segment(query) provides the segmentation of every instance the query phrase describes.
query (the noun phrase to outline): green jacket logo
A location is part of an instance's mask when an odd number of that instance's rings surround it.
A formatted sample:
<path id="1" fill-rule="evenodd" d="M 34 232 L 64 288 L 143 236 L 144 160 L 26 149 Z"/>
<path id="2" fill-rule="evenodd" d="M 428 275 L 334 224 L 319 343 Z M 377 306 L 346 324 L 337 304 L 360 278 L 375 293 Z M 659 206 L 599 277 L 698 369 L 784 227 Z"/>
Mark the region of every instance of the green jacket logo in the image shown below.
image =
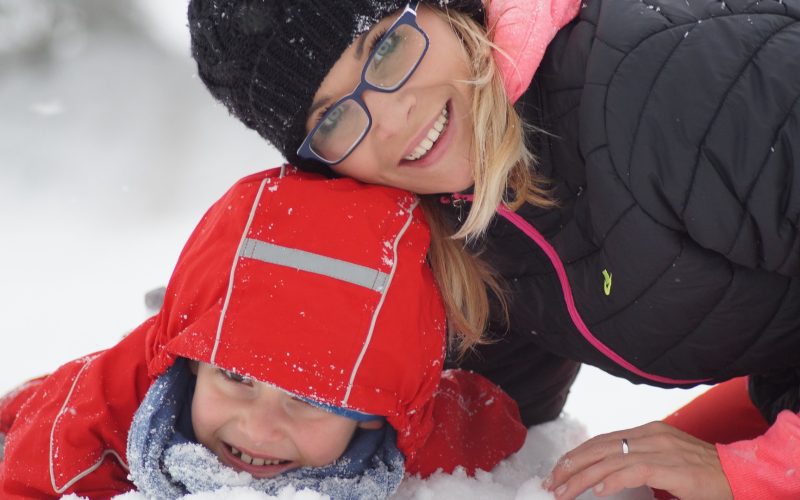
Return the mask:
<path id="1" fill-rule="evenodd" d="M 602 270 L 603 279 L 604 277 L 603 290 L 605 295 L 608 296 L 611 294 L 612 280 L 612 274 L 605 269 Z"/>

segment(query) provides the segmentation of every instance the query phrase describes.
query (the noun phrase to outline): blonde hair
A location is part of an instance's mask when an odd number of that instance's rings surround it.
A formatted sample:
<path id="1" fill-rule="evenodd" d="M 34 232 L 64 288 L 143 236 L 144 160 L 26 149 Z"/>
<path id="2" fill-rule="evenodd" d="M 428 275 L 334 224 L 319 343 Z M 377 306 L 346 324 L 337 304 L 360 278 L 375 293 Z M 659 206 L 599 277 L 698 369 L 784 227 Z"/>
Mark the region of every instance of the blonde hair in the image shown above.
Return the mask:
<path id="1" fill-rule="evenodd" d="M 482 236 L 494 217 L 498 206 L 502 204 L 514 211 L 526 202 L 541 207 L 553 207 L 546 180 L 535 173 L 536 158 L 526 145 L 525 134 L 532 127 L 526 126 L 508 98 L 491 50 L 497 48 L 490 39 L 491 33 L 469 16 L 455 11 L 439 11 L 448 21 L 463 44 L 471 69 L 472 78 L 468 83 L 474 86 L 472 109 L 474 127 L 473 144 L 473 160 L 474 198 L 467 218 L 455 234 L 449 234 L 448 225 L 441 215 L 442 205 L 438 199 L 423 197 L 423 206 L 431 228 L 431 265 L 447 309 L 451 348 L 462 355 L 476 345 L 487 342 L 482 336 L 488 327 L 490 312 L 489 290 L 498 300 L 504 320 L 508 324 L 508 312 L 503 285 L 493 274 L 491 267 L 469 248 L 468 244 Z"/>

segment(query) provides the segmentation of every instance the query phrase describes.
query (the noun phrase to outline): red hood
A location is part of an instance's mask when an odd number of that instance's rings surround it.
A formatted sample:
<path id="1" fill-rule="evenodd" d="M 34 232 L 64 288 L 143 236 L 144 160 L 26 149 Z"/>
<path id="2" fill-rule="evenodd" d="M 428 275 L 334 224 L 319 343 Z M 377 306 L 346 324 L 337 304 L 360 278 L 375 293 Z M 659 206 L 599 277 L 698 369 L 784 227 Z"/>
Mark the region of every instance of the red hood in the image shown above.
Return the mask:
<path id="1" fill-rule="evenodd" d="M 432 428 L 431 401 L 442 371 L 445 336 L 445 313 L 426 258 L 430 234 L 415 196 L 401 190 L 361 184 L 349 179 L 330 180 L 312 174 L 292 172 L 280 178 L 278 169 L 249 176 L 236 184 L 208 211 L 184 247 L 168 286 L 164 304 L 148 335 L 148 368 L 153 378 L 164 372 L 178 356 L 206 362 L 264 381 L 316 401 L 384 416 L 398 431 L 398 447 L 408 456 L 424 442 Z"/>

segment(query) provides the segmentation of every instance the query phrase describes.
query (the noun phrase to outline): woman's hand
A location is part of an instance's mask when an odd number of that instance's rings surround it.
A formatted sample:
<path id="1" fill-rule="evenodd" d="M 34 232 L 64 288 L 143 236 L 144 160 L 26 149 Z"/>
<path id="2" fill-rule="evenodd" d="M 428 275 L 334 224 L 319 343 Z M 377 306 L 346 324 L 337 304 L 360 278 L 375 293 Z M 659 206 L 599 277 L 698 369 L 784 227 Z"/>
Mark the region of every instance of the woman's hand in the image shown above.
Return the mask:
<path id="1" fill-rule="evenodd" d="M 595 495 L 602 497 L 617 493 L 626 488 L 633 488 L 646 485 L 652 488 L 665 490 L 683 500 L 717 500 L 732 499 L 731 490 L 722 468 L 715 446 L 697 439 L 662 422 L 653 422 L 639 427 L 602 435 L 592 438 L 566 454 L 559 461 L 543 485 L 549 490 L 554 492 L 557 499 L 573 499 L 591 487 Z M 623 437 L 627 441 L 628 453 L 623 453 Z"/>

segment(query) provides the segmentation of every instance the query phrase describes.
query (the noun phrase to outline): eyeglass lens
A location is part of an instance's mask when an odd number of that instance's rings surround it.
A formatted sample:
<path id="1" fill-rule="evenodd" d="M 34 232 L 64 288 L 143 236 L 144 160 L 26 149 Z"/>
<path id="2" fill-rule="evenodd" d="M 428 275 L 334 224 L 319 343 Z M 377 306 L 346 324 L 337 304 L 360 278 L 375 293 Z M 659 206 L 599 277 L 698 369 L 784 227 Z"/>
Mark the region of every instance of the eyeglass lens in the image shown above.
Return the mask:
<path id="1" fill-rule="evenodd" d="M 394 91 L 404 83 L 424 53 L 426 42 L 423 34 L 411 25 L 402 24 L 385 36 L 367 63 L 364 78 L 368 84 L 386 91 Z M 368 127 L 369 119 L 366 111 L 354 99 L 346 99 L 327 112 L 311 139 L 311 147 L 320 156 L 328 162 L 336 162 L 348 154 L 362 138 Z"/>

